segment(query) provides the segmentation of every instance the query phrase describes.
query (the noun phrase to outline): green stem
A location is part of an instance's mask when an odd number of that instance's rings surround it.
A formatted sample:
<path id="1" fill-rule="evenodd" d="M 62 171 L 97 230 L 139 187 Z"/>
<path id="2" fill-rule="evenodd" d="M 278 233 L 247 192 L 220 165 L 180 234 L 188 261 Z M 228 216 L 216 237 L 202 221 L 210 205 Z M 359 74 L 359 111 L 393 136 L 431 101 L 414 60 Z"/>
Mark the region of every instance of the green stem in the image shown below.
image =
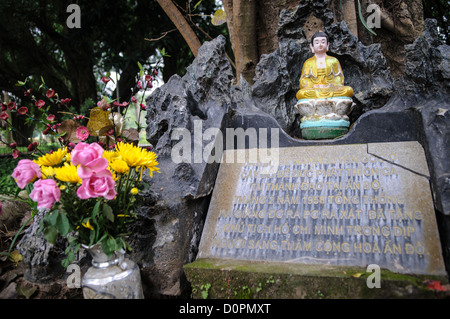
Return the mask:
<path id="1" fill-rule="evenodd" d="M 21 233 L 22 231 L 29 222 L 34 218 L 35 213 L 33 210 L 32 215 L 32 216 L 23 224 L 14 237 L 8 251 L 8 253 L 0 252 L 0 255 L 6 255 L 9 257 L 13 247 L 18 237 Z"/>

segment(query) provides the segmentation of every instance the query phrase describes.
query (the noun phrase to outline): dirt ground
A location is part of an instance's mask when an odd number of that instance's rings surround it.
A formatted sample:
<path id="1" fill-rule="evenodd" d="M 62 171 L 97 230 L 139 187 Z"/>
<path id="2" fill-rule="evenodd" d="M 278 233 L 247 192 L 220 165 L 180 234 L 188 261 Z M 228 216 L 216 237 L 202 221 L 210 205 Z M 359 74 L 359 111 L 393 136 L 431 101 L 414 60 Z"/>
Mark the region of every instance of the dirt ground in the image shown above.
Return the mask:
<path id="1" fill-rule="evenodd" d="M 16 201 L 11 201 L 10 198 L 1 195 L 2 209 L 0 216 L 0 299 L 74 299 L 83 298 L 81 288 L 74 288 L 70 289 L 63 283 L 55 283 L 42 285 L 28 282 L 24 279 L 25 268 L 22 261 L 22 257 L 15 248 L 28 225 L 21 231 L 13 245 L 10 256 L 6 255 L 10 248 L 15 236 L 19 232 L 21 227 L 30 219 L 30 215 L 28 206 Z"/>
<path id="2" fill-rule="evenodd" d="M 0 262 L 0 299 L 83 299 L 81 288 L 74 288 L 70 289 L 65 285 L 57 283 L 45 285 L 39 284 L 35 284 L 28 282 L 24 279 L 24 270 L 23 263 L 19 262 L 17 265 L 13 262 L 8 260 Z"/>

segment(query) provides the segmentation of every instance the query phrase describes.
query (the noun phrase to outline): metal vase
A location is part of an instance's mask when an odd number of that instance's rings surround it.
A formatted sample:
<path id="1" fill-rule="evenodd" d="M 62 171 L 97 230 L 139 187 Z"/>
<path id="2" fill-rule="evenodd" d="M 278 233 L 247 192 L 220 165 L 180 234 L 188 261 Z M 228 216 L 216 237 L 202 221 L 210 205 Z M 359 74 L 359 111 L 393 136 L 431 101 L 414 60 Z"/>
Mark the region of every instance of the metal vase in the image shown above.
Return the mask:
<path id="1" fill-rule="evenodd" d="M 111 256 L 108 257 L 103 251 L 101 243 L 89 247 L 83 246 L 89 253 L 92 257 L 92 265 L 85 274 L 82 279 L 82 285 L 83 295 L 85 299 L 143 299 L 143 294 L 139 267 L 135 262 L 125 257 L 125 251 L 116 252 Z"/>

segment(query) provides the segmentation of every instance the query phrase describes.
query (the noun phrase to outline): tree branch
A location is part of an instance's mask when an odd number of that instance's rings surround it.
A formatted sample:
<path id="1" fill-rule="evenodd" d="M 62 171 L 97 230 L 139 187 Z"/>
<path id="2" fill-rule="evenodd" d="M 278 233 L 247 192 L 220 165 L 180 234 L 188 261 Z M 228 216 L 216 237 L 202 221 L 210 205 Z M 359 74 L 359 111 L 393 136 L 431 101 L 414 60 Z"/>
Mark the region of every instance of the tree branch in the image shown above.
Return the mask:
<path id="1" fill-rule="evenodd" d="M 199 47 L 200 49 L 201 44 L 198 38 L 184 17 L 176 7 L 171 0 L 157 0 L 157 1 L 161 7 L 180 32 L 190 48 L 196 58 L 198 52 Z"/>

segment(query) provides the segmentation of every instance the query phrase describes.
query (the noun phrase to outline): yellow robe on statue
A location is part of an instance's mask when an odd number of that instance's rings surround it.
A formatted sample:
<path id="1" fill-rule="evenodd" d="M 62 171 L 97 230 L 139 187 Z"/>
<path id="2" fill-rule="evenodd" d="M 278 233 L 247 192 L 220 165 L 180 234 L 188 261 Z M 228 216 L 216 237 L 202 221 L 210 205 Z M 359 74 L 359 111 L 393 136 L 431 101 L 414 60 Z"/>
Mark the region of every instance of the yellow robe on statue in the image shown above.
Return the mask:
<path id="1" fill-rule="evenodd" d="M 314 56 L 305 61 L 303 67 L 299 85 L 301 89 L 296 93 L 297 100 L 304 99 L 330 98 L 333 97 L 352 97 L 353 93 L 353 89 L 349 86 L 344 86 L 344 76 L 339 62 L 336 58 L 326 55 L 325 60 L 326 64 L 326 68 L 317 69 L 317 58 Z"/>

